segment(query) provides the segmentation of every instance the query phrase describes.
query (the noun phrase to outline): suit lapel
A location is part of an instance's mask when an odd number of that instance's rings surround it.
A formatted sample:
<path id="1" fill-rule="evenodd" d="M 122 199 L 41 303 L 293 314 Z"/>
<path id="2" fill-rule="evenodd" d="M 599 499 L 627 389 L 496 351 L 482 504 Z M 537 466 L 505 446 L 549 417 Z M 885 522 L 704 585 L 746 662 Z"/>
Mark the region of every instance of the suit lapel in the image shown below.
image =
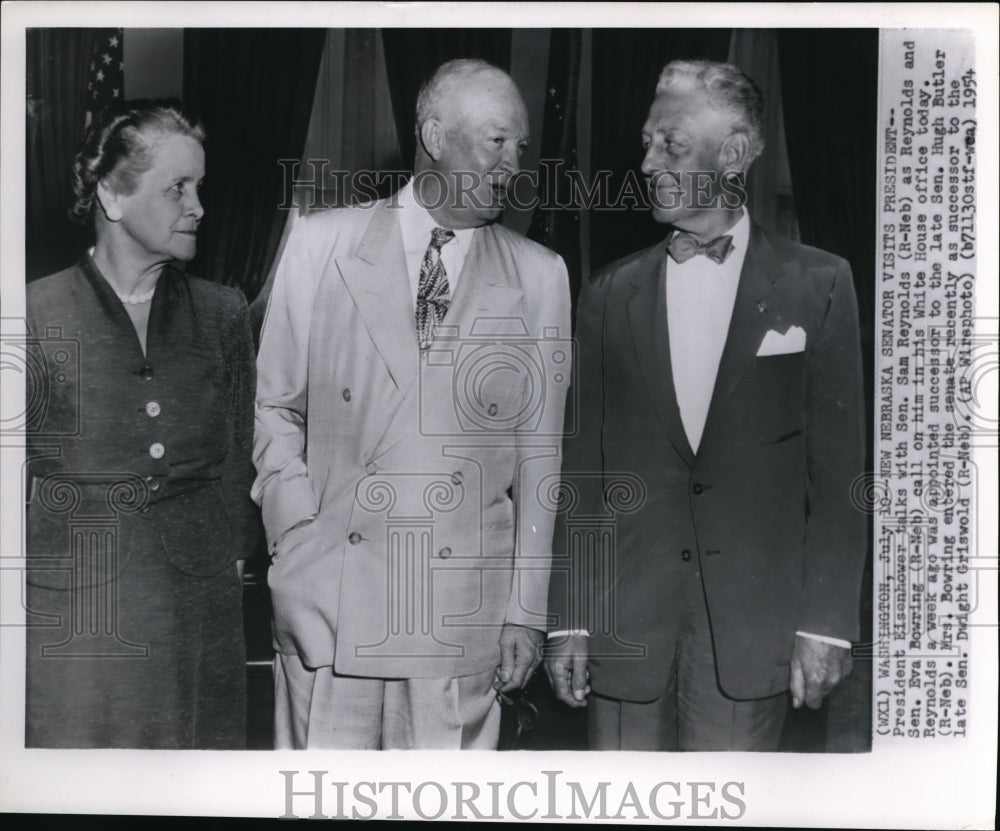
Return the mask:
<path id="1" fill-rule="evenodd" d="M 404 397 L 399 407 L 390 419 L 379 443 L 379 453 L 385 453 L 413 430 L 416 425 L 413 416 L 416 397 L 427 392 L 413 383 L 421 358 L 416 338 L 415 318 L 409 303 L 411 297 L 402 249 L 401 235 L 395 217 L 386 211 L 395 229 L 395 241 L 387 244 L 398 252 L 398 265 L 406 289 L 394 287 L 389 277 L 383 274 L 378 297 L 366 290 L 373 271 L 393 269 L 392 257 L 372 251 L 385 229 L 370 228 L 357 256 L 372 256 L 373 264 L 349 262 L 344 278 L 355 297 L 362 296 L 367 305 L 362 314 L 395 380 L 398 372 L 404 384 L 397 383 Z M 462 339 L 472 336 L 504 335 L 525 336 L 531 333 L 524 323 L 523 292 L 519 287 L 515 263 L 509 249 L 492 226 L 477 229 L 464 263 L 454 298 L 444 319 L 437 329 L 433 349 L 458 348 Z M 441 395 L 431 395 L 422 402 L 418 419 L 442 419 L 441 424 L 448 425 L 454 412 L 453 392 L 450 388 Z M 379 307 L 383 290 L 387 309 Z M 393 301 L 404 297 L 405 309 Z"/>
<path id="2" fill-rule="evenodd" d="M 469 338 L 483 338 L 492 335 L 524 335 L 528 333 L 523 328 L 524 311 L 521 301 L 524 292 L 510 284 L 515 282 L 513 258 L 492 227 L 476 229 L 466 256 L 448 312 L 436 329 L 434 341 L 428 353 L 420 356 L 419 361 L 434 361 L 440 368 L 442 353 L 450 352 L 454 360 L 452 372 L 459 372 L 458 354 Z M 455 396 L 463 393 L 453 387 L 454 375 L 438 371 L 427 375 L 427 383 L 414 385 L 410 390 L 410 400 L 419 397 L 420 428 L 431 435 L 453 435 L 458 428 L 454 421 L 456 404 Z M 411 420 L 406 417 L 393 421 L 381 444 L 386 451 L 399 442 L 413 427 Z M 510 331 L 519 324 L 522 328 Z"/>
<path id="3" fill-rule="evenodd" d="M 508 245 L 503 244 L 497 231 L 492 225 L 476 229 L 469 251 L 466 256 L 453 300 L 438 332 L 440 338 L 459 337 L 486 333 L 490 334 L 531 335 L 523 318 L 515 318 L 523 298 L 517 267 Z M 499 318 L 510 317 L 511 322 L 501 323 Z M 511 330 L 519 324 L 525 327 L 520 331 Z"/>
<path id="4" fill-rule="evenodd" d="M 728 334 L 719 367 L 702 439 L 704 445 L 728 398 L 744 373 L 751 367 L 758 348 L 772 321 L 771 316 L 767 313 L 768 299 L 774 284 L 783 274 L 781 264 L 765 234 L 756 224 L 752 224 L 747 251 L 740 277 Z"/>
<path id="5" fill-rule="evenodd" d="M 650 249 L 637 263 L 632 278 L 633 295 L 627 303 L 627 316 L 640 373 L 654 408 L 669 438 L 678 452 L 689 465 L 693 464 L 693 453 L 681 420 L 673 379 L 667 321 L 665 279 L 665 266 L 666 248 L 662 244 Z"/>
<path id="6" fill-rule="evenodd" d="M 336 264 L 379 353 L 385 362 L 398 389 L 404 394 L 414 381 L 418 366 L 419 354 L 411 292 L 403 248 L 402 237 L 397 218 L 386 202 L 373 209 L 374 213 L 354 257 L 336 257 Z"/>

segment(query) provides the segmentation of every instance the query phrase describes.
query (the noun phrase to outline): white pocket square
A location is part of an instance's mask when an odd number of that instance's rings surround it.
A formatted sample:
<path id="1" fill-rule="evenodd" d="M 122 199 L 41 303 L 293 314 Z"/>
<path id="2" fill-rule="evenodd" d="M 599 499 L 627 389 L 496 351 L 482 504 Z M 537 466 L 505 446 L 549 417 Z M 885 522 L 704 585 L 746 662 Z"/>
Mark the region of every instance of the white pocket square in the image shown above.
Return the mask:
<path id="1" fill-rule="evenodd" d="M 806 331 L 798 326 L 791 326 L 783 335 L 775 330 L 769 330 L 762 341 L 756 355 L 760 357 L 798 353 L 805 350 L 806 342 Z"/>

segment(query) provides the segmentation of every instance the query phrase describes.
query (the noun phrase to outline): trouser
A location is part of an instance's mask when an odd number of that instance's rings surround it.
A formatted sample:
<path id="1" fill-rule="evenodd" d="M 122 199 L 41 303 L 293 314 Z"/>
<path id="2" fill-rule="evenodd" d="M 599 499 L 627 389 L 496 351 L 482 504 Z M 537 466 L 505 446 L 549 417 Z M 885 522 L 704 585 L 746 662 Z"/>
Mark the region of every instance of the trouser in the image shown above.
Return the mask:
<path id="1" fill-rule="evenodd" d="M 591 694 L 588 706 L 589 744 L 594 749 L 711 751 L 718 750 L 777 751 L 787 709 L 787 693 L 754 700 L 735 700 L 725 695 L 719 686 L 709 617 L 700 572 L 692 572 L 685 587 L 683 617 L 675 647 L 675 653 L 665 690 L 659 698 L 648 702 L 624 701 Z"/>
<path id="2" fill-rule="evenodd" d="M 495 670 L 454 678 L 381 679 L 338 675 L 329 666 L 312 669 L 303 665 L 297 656 L 278 654 L 275 659 L 275 749 L 496 749 L 500 723 L 500 709 L 493 686 Z"/>

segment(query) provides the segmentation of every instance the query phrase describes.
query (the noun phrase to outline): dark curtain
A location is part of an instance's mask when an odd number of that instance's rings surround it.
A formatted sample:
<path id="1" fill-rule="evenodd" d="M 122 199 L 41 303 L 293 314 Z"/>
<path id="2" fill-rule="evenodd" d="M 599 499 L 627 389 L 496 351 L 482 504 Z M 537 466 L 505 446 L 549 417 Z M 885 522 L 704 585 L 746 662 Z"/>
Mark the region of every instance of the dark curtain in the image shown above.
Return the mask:
<path id="1" fill-rule="evenodd" d="M 621 193 L 630 177 L 642 188 L 640 168 L 642 160 L 641 133 L 660 72 L 669 61 L 676 59 L 704 59 L 724 61 L 728 58 L 731 29 L 692 30 L 688 29 L 598 29 L 593 32 L 592 149 L 591 180 L 607 170 L 607 192 L 612 200 Z M 664 229 L 652 219 L 647 210 L 629 207 L 624 210 L 594 209 L 591 220 L 591 264 L 595 269 L 630 253 L 651 245 L 664 236 Z M 625 199 L 634 206 L 635 200 Z"/>
<path id="2" fill-rule="evenodd" d="M 263 285 L 280 241 L 293 191 L 278 160 L 301 158 L 309 122 L 321 54 L 326 34 L 324 29 L 190 29 L 185 31 L 184 62 L 184 100 L 204 118 L 208 134 L 206 145 L 206 178 L 202 193 L 205 213 L 199 233 L 198 254 L 189 269 L 198 276 L 241 288 L 251 301 Z"/>
<path id="3" fill-rule="evenodd" d="M 874 283 L 876 198 L 876 133 L 878 30 L 780 30 L 779 42 L 786 137 L 802 242 L 839 254 L 851 263 L 857 289 L 863 330 L 870 348 Z"/>
<path id="4" fill-rule="evenodd" d="M 534 211 L 528 236 L 560 254 L 565 262 L 570 276 L 572 295 L 576 296 L 579 288 L 581 260 L 580 243 L 580 209 L 568 207 L 572 204 L 570 182 L 564 172 L 578 169 L 576 124 L 582 37 L 581 30 L 554 29 L 551 33 L 541 151 L 542 169 L 539 175 L 538 207 Z M 562 161 L 563 166 L 546 171 L 546 162 Z"/>
<path id="5" fill-rule="evenodd" d="M 779 34 L 780 61 L 788 153 L 802 242 L 842 255 L 851 264 L 858 298 L 866 392 L 869 470 L 871 466 L 876 209 L 876 147 L 878 30 L 781 30 Z M 856 655 L 854 672 L 831 694 L 827 704 L 827 751 L 856 752 L 871 748 L 871 659 Z M 869 549 L 860 611 L 862 641 L 872 641 L 871 530 L 869 526 Z"/>
<path id="6" fill-rule="evenodd" d="M 58 271 L 73 264 L 92 241 L 89 232 L 71 223 L 67 215 L 72 202 L 72 162 L 83 134 L 86 106 L 85 89 L 91 52 L 95 39 L 106 30 L 92 29 L 35 29 L 26 32 L 26 233 L 26 278 L 30 280 Z"/>
<path id="7" fill-rule="evenodd" d="M 438 66 L 448 60 L 462 58 L 481 58 L 509 72 L 511 55 L 511 29 L 451 29 L 383 29 L 381 33 L 383 42 L 388 79 L 404 167 L 411 168 L 416 148 L 414 130 L 416 102 L 420 86 L 430 77 Z"/>

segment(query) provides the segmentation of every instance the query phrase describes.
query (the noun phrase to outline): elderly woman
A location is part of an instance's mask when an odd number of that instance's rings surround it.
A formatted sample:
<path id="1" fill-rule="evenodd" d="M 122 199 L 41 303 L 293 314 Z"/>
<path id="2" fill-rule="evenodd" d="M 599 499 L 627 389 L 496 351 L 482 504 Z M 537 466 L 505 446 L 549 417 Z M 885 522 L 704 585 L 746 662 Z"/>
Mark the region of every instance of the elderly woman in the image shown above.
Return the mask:
<path id="1" fill-rule="evenodd" d="M 28 555 L 26 745 L 37 747 L 235 748 L 245 745 L 246 682 L 242 616 L 242 562 L 254 540 L 259 519 L 250 500 L 254 383 L 254 357 L 247 305 L 239 291 L 189 276 L 178 264 L 193 258 L 203 209 L 197 194 L 204 175 L 203 129 L 177 102 L 140 100 L 109 107 L 90 127 L 74 164 L 75 220 L 93 223 L 96 243 L 74 267 L 27 285 L 28 342 L 35 360 L 28 386 L 29 417 L 34 417 L 28 467 L 27 548 Z"/>

